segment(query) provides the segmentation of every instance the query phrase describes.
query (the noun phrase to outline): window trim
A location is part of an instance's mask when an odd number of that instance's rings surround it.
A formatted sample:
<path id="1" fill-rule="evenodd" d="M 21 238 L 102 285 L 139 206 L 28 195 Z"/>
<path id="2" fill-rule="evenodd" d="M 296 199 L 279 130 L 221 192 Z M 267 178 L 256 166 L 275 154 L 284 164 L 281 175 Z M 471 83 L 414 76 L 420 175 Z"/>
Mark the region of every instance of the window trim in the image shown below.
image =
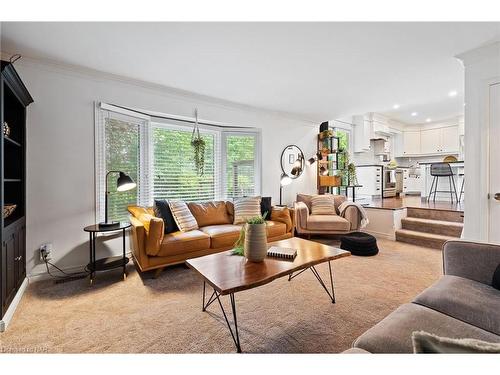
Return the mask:
<path id="1" fill-rule="evenodd" d="M 252 132 L 247 128 L 243 129 L 233 128 L 225 129 L 221 132 L 221 172 L 224 171 L 220 176 L 222 189 L 221 193 L 223 197 L 227 197 L 227 158 L 223 156 L 227 154 L 227 145 L 226 141 L 228 136 L 253 136 L 255 139 L 254 169 L 256 171 L 254 184 L 255 188 L 254 194 L 260 197 L 262 190 L 262 152 L 261 133 L 261 129 L 256 129 L 256 131 Z"/>

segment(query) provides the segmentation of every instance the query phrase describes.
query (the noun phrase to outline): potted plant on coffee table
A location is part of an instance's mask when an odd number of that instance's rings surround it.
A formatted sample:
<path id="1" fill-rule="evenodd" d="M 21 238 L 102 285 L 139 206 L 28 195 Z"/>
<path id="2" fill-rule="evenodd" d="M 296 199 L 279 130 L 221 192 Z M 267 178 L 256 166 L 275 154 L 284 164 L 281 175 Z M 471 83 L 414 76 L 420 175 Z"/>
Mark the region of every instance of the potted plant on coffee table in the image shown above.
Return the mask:
<path id="1" fill-rule="evenodd" d="M 247 219 L 240 232 L 239 238 L 235 244 L 235 248 L 233 249 L 232 254 L 237 255 L 244 255 L 247 260 L 253 262 L 262 262 L 265 258 L 267 254 L 267 237 L 265 217 L 267 215 L 267 211 L 264 215 L 254 217 Z"/>

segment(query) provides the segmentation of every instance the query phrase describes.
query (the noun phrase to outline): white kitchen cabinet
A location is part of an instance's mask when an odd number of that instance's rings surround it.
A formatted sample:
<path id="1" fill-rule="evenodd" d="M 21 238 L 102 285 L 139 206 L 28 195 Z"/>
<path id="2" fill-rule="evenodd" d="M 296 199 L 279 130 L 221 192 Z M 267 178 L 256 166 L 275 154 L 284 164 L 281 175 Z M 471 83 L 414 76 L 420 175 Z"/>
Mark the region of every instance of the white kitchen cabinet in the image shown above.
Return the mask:
<path id="1" fill-rule="evenodd" d="M 403 134 L 403 156 L 411 156 L 445 154 L 457 154 L 459 150 L 459 126 L 445 126 L 447 127 L 434 128 L 430 128 L 419 130 L 405 131 Z"/>
<path id="2" fill-rule="evenodd" d="M 442 131 L 439 127 L 434 129 L 427 129 L 421 131 L 421 145 L 420 154 L 430 154 L 437 153 L 441 152 L 442 140 Z"/>
<path id="3" fill-rule="evenodd" d="M 356 195 L 365 196 L 380 196 L 382 193 L 381 186 L 382 188 L 382 166 L 359 166 L 356 168 L 356 172 L 358 183 L 363 186 L 356 188 Z"/>
<path id="4" fill-rule="evenodd" d="M 421 144 L 421 132 L 419 131 L 405 131 L 403 134 L 403 154 L 406 155 L 411 155 L 420 154 Z"/>
<path id="5" fill-rule="evenodd" d="M 452 126 L 448 127 L 441 128 L 441 152 L 450 153 L 458 153 L 459 149 L 459 126 Z"/>
<path id="6" fill-rule="evenodd" d="M 353 116 L 354 132 L 354 152 L 365 152 L 370 150 L 370 129 L 368 129 L 369 123 L 366 122 L 364 116 Z"/>

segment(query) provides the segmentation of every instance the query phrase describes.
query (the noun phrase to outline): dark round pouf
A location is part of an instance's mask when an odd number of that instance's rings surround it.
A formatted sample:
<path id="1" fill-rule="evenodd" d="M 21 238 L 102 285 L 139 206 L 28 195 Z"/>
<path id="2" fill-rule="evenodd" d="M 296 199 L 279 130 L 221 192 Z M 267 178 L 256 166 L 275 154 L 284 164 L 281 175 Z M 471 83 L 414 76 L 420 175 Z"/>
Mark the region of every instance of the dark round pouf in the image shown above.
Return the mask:
<path id="1" fill-rule="evenodd" d="M 348 234 L 341 237 L 341 243 L 340 248 L 346 250 L 350 251 L 352 255 L 365 256 L 374 256 L 379 252 L 375 236 L 362 232 L 354 232 Z"/>

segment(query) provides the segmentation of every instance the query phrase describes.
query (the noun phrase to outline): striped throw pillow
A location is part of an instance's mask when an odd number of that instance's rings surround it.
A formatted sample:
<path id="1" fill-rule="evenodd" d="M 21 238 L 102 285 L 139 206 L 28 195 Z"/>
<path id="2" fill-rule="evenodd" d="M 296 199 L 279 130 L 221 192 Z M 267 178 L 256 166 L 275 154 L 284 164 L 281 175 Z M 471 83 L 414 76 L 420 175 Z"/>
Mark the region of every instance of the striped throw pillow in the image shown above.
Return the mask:
<path id="1" fill-rule="evenodd" d="M 246 197 L 235 199 L 233 203 L 234 207 L 234 219 L 233 224 L 243 224 L 249 219 L 257 216 L 261 216 L 260 204 L 261 202 L 261 197 Z"/>
<path id="2" fill-rule="evenodd" d="M 195 218 L 192 214 L 187 205 L 184 201 L 169 201 L 168 203 L 173 217 L 180 231 L 185 232 L 198 229 L 199 227 L 197 222 Z"/>
<path id="3" fill-rule="evenodd" d="M 330 195 L 314 195 L 311 199 L 311 215 L 336 215 L 334 196 Z"/>

